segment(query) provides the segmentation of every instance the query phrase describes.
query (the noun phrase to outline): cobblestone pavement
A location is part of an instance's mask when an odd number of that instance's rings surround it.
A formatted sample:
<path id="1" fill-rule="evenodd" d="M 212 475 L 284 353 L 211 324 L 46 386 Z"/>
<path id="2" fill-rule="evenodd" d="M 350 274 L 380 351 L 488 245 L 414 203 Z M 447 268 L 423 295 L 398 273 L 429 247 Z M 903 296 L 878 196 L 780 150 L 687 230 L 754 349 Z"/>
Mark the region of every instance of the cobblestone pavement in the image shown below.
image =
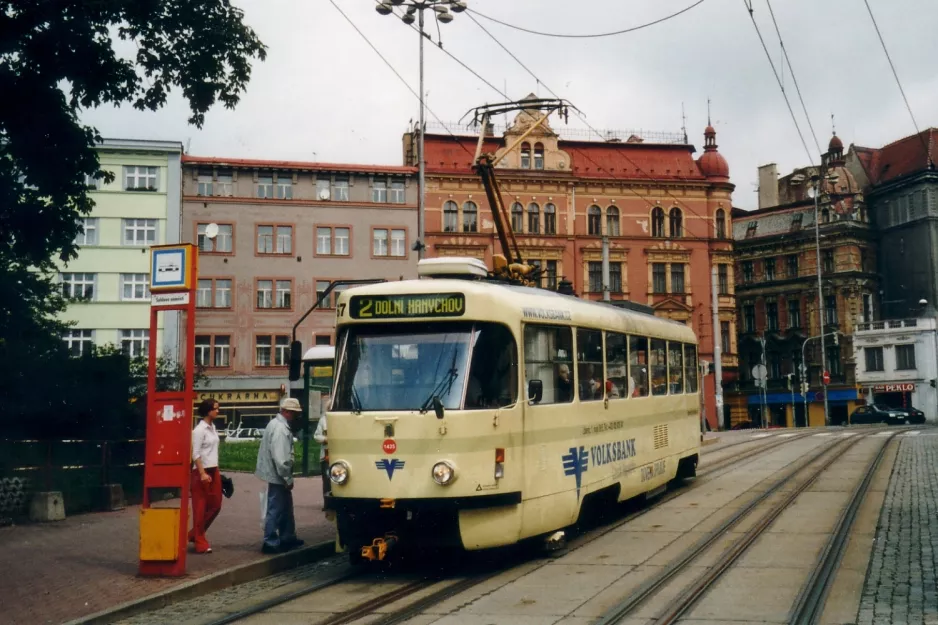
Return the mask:
<path id="1" fill-rule="evenodd" d="M 918 435 L 900 436 L 900 447 L 882 510 L 857 619 L 858 625 L 938 625 L 938 588 L 935 583 L 938 566 L 938 435 L 927 430 Z"/>
<path id="2" fill-rule="evenodd" d="M 139 527 L 138 523 L 139 507 L 133 506 L 121 511 L 79 515 L 58 523 L 36 524 L 0 528 L 0 621 L 6 625 L 58 624 L 147 596 L 225 569 L 267 558 L 260 553 L 261 538 L 259 496 L 263 484 L 252 475 L 232 473 L 237 491 L 231 499 L 224 499 L 221 513 L 207 534 L 213 549 L 213 554 L 197 555 L 190 551 L 187 560 L 188 575 L 180 579 L 152 579 L 137 577 Z M 322 501 L 320 477 L 297 479 L 295 491 L 295 510 L 299 536 L 311 544 L 329 540 L 334 536 L 334 526 L 326 521 L 321 511 Z"/>

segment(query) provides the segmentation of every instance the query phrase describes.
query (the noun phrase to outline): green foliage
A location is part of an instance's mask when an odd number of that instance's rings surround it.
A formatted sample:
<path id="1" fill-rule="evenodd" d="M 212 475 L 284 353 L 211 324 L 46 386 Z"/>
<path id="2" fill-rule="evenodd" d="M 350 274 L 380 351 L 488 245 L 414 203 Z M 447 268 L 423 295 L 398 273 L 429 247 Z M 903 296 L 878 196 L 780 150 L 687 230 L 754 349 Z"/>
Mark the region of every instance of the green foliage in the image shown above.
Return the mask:
<path id="1" fill-rule="evenodd" d="M 254 472 L 260 445 L 260 441 L 246 441 L 244 442 L 232 443 L 222 442 L 219 448 L 219 465 L 221 470 Z M 311 439 L 309 448 L 310 458 L 310 475 L 316 475 L 320 474 L 319 457 L 319 444 Z M 296 441 L 294 445 L 295 456 L 294 473 L 299 475 L 302 471 L 303 447 L 302 441 Z"/>

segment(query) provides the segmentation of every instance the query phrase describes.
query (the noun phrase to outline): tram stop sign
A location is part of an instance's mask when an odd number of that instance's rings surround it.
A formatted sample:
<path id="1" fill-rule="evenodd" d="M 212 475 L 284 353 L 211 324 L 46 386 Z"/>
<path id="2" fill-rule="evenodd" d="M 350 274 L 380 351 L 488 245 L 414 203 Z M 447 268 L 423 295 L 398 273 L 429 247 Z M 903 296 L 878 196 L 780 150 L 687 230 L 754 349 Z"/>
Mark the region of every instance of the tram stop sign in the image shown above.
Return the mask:
<path id="1" fill-rule="evenodd" d="M 830 375 L 828 371 L 824 371 L 823 374 L 823 381 L 824 385 L 828 385 L 830 382 Z"/>

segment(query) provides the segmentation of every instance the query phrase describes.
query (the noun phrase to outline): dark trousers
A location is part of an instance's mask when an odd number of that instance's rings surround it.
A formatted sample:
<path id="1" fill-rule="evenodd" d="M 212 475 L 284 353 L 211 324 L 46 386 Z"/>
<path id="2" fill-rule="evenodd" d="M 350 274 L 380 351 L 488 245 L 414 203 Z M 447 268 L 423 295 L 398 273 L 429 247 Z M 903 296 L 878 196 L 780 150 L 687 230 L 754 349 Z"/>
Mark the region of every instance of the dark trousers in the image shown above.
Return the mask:
<path id="1" fill-rule="evenodd" d="M 222 494 L 220 474 L 216 468 L 209 468 L 205 471 L 211 478 L 211 482 L 202 482 L 198 469 L 192 469 L 190 477 L 190 487 L 192 502 L 192 529 L 189 533 L 189 540 L 195 542 L 195 550 L 200 553 L 206 551 L 210 546 L 206 538 L 205 533 L 211 525 L 219 513 L 222 505 Z"/>
<path id="2" fill-rule="evenodd" d="M 264 544 L 270 547 L 277 548 L 284 544 L 288 544 L 296 540 L 293 499 L 292 491 L 288 490 L 285 485 L 268 483 L 267 504 L 264 531 Z"/>

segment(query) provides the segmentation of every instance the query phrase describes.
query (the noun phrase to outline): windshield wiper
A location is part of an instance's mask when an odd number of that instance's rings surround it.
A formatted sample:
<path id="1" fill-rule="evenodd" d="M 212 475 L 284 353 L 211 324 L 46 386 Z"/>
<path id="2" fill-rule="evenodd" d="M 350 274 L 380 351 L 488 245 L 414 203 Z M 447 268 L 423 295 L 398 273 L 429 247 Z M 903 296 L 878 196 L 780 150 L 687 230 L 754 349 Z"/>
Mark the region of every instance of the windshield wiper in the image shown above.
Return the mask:
<path id="1" fill-rule="evenodd" d="M 362 410 L 362 403 L 358 392 L 353 383 L 351 388 L 352 404 L 352 410 L 353 414 L 361 414 Z"/>
<path id="2" fill-rule="evenodd" d="M 445 387 L 444 395 L 448 394 L 458 376 L 458 371 L 456 367 L 457 356 L 458 356 L 457 350 L 454 349 L 453 357 L 451 366 L 446 372 L 446 376 L 442 379 L 434 386 L 426 400 L 422 404 L 420 408 L 420 413 L 425 414 L 432 403 L 434 398 L 439 396 L 440 391 Z"/>

